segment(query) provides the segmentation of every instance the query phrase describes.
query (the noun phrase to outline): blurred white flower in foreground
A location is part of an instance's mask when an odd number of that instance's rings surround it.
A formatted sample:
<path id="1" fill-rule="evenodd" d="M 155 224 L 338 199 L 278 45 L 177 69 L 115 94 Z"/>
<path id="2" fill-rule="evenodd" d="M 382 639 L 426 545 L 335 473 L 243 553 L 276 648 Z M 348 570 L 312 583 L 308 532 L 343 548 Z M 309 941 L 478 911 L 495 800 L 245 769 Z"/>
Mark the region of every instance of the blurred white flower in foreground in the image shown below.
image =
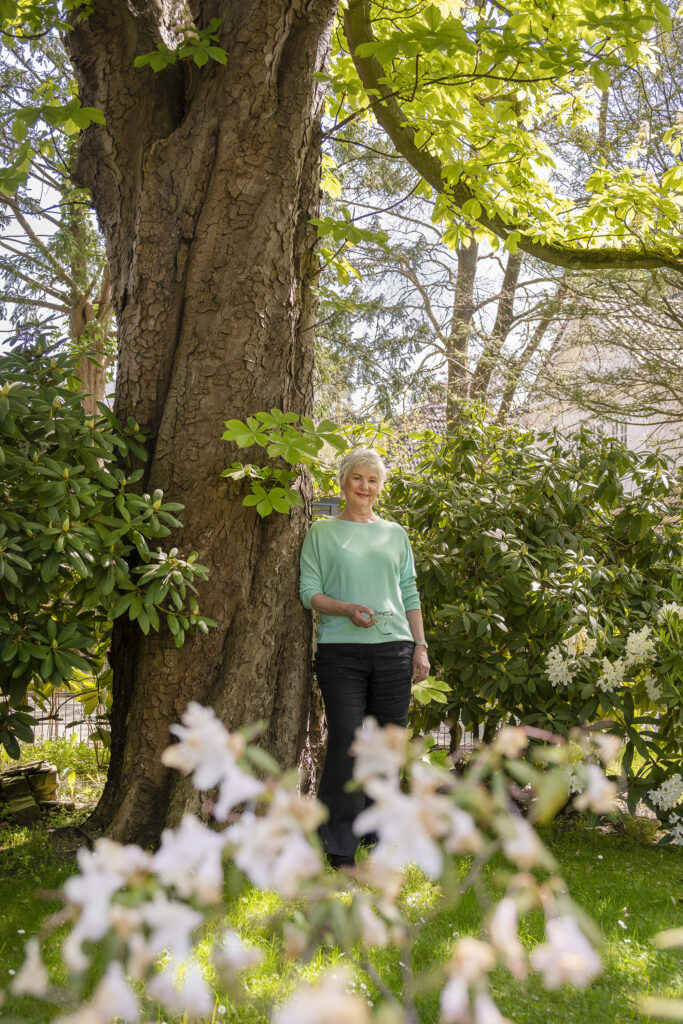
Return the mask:
<path id="1" fill-rule="evenodd" d="M 434 797 L 431 801 L 401 793 L 395 785 L 385 781 L 375 780 L 366 784 L 366 791 L 374 802 L 358 815 L 353 824 L 353 831 L 360 836 L 370 833 L 377 833 L 378 841 L 369 858 L 368 868 L 374 878 L 376 873 L 398 871 L 412 863 L 418 865 L 431 877 L 439 877 L 443 866 L 443 852 L 434 837 L 439 834 L 439 824 L 443 814 L 441 806 L 435 803 L 446 800 L 442 797 Z"/>
<path id="2" fill-rule="evenodd" d="M 491 943 L 496 951 L 503 959 L 507 967 L 515 977 L 523 977 L 527 972 L 525 951 L 518 934 L 518 914 L 516 902 L 510 897 L 504 897 L 496 906 L 493 914 L 489 922 L 488 930 Z"/>
<path id="3" fill-rule="evenodd" d="M 615 801 L 619 792 L 615 783 L 607 779 L 599 766 L 593 763 L 586 763 L 582 768 L 580 775 L 583 775 L 584 785 L 579 795 L 575 797 L 574 804 L 578 811 L 589 810 L 596 814 L 607 814 L 615 811 Z"/>
<path id="4" fill-rule="evenodd" d="M 502 1015 L 498 1008 L 489 995 L 485 992 L 478 992 L 475 997 L 474 1004 L 474 1011 L 473 1024 L 510 1024 L 509 1020 Z"/>
<path id="5" fill-rule="evenodd" d="M 446 967 L 448 979 L 441 993 L 440 1000 L 441 1019 L 446 1024 L 508 1024 L 487 992 L 478 988 L 485 977 L 496 965 L 496 955 L 492 946 L 488 943 L 468 935 L 457 942 L 454 947 L 452 956 Z M 473 1002 L 473 1012 L 470 1003 L 470 986 L 474 986 L 476 990 Z"/>
<path id="6" fill-rule="evenodd" d="M 501 729 L 494 738 L 492 746 L 494 750 L 507 757 L 517 758 L 528 745 L 529 740 L 524 730 L 521 726 L 508 726 Z"/>
<path id="7" fill-rule="evenodd" d="M 215 903 L 221 900 L 223 885 L 222 853 L 227 841 L 224 833 L 212 831 L 195 817 L 189 814 L 184 817 L 178 829 L 165 829 L 162 834 L 160 847 L 152 859 L 152 869 L 165 886 L 174 886 L 181 897 L 188 898 L 193 896 L 205 903 Z"/>
<path id="8" fill-rule="evenodd" d="M 190 1019 L 206 1017 L 214 1010 L 215 997 L 209 988 L 199 965 L 193 962 L 188 966 L 183 966 L 180 971 L 180 984 L 176 985 L 177 965 L 172 963 L 161 972 L 153 976 L 147 984 L 147 993 L 163 1005 L 165 1009 L 175 1013 L 186 1013 Z"/>
<path id="9" fill-rule="evenodd" d="M 111 918 L 111 897 L 134 877 L 149 872 L 151 864 L 151 855 L 134 845 L 125 846 L 105 838 L 96 840 L 92 851 L 81 847 L 76 854 L 80 873 L 66 880 L 63 888 L 67 901 L 80 912 L 75 925 L 65 941 L 62 952 L 69 967 L 76 972 L 81 972 L 89 966 L 89 960 L 82 952 L 82 941 L 101 939 L 109 930 Z"/>
<path id="10" fill-rule="evenodd" d="M 495 951 L 489 943 L 471 936 L 466 936 L 455 943 L 451 958 L 446 967 L 447 974 L 463 978 L 469 984 L 478 981 L 494 968 L 496 961 Z"/>
<path id="11" fill-rule="evenodd" d="M 564 915 L 545 921 L 546 943 L 535 948 L 532 952 L 530 958 L 533 968 L 543 974 L 545 987 L 553 989 L 567 983 L 579 988 L 585 988 L 591 980 L 599 974 L 602 968 L 601 960 L 572 917 Z"/>
<path id="12" fill-rule="evenodd" d="M 295 792 L 277 788 L 265 813 L 259 816 L 250 811 L 243 813 L 239 821 L 227 828 L 225 834 L 233 852 L 234 861 L 257 887 L 264 889 L 272 888 L 288 899 L 293 899 L 300 895 L 299 884 L 324 870 L 320 854 L 307 839 L 306 833 L 313 832 L 325 818 L 326 810 L 316 799 L 300 796 Z"/>
<path id="13" fill-rule="evenodd" d="M 371 1013 L 365 1000 L 357 995 L 346 990 L 353 978 L 348 971 L 329 971 L 318 985 L 301 985 L 289 1000 L 276 1008 L 271 1018 L 272 1024 L 319 1024 L 323 1021 L 327 1024 L 371 1024 Z"/>
<path id="14" fill-rule="evenodd" d="M 457 974 L 449 978 L 441 992 L 440 1001 L 441 1019 L 447 1024 L 469 1024 L 471 1019 L 469 993 L 468 985 L 462 977 Z"/>
<path id="15" fill-rule="evenodd" d="M 408 743 L 406 730 L 399 726 L 390 724 L 381 728 L 373 717 L 369 716 L 364 720 L 362 728 L 357 730 L 349 752 L 355 757 L 353 775 L 354 779 L 362 784 L 373 779 L 385 780 L 398 786 L 400 770 L 405 763 L 408 755 Z"/>
<path id="16" fill-rule="evenodd" d="M 610 733 L 604 733 L 598 732 L 591 735 L 591 740 L 597 749 L 600 758 L 603 764 L 607 766 L 617 757 L 621 749 L 623 741 L 620 737 Z"/>
<path id="17" fill-rule="evenodd" d="M 421 761 L 412 762 L 410 774 L 410 793 L 403 793 L 398 786 L 398 772 L 395 760 L 369 756 L 358 768 L 358 758 L 354 767 L 354 778 L 360 782 L 359 770 L 363 776 L 363 788 L 374 802 L 358 815 L 353 825 L 354 832 L 360 836 L 374 832 L 379 838 L 366 866 L 367 877 L 386 892 L 397 872 L 411 864 L 416 864 L 431 877 L 438 877 L 443 869 L 443 851 L 439 840 L 443 840 L 447 850 L 462 853 L 476 851 L 481 846 L 481 837 L 471 816 L 453 804 L 449 791 L 455 786 L 451 774 L 443 769 Z M 399 749 L 396 732 L 403 734 L 402 748 L 405 754 L 405 731 L 391 726 L 393 735 L 391 751 Z M 352 750 L 361 749 L 359 742 L 363 734 L 358 729 Z"/>
<path id="18" fill-rule="evenodd" d="M 242 971 L 258 965 L 263 960 L 263 952 L 256 947 L 246 946 L 239 935 L 233 929 L 228 929 L 223 935 L 219 943 L 214 947 L 212 956 L 215 967 L 226 982 L 230 982 Z"/>
<path id="19" fill-rule="evenodd" d="M 25 959 L 21 968 L 12 981 L 10 988 L 14 995 L 32 995 L 38 997 L 42 996 L 46 993 L 49 986 L 49 978 L 41 959 L 39 941 L 35 936 L 26 941 L 25 950 Z"/>
<path id="20" fill-rule="evenodd" d="M 170 725 L 170 731 L 179 738 L 179 742 L 165 749 L 161 757 L 162 763 L 168 767 L 176 768 L 184 774 L 191 774 L 193 783 L 198 790 L 205 790 L 219 786 L 219 797 L 213 808 L 213 815 L 220 821 L 225 821 L 230 811 L 239 804 L 257 797 L 264 791 L 264 785 L 238 767 L 237 761 L 245 754 L 246 742 L 241 734 L 228 732 L 211 709 L 190 701 L 181 719 L 181 725 Z"/>
<path id="21" fill-rule="evenodd" d="M 53 1024 L 110 1024 L 116 1019 L 127 1022 L 138 1021 L 140 1010 L 138 1000 L 125 979 L 120 962 L 112 961 L 108 965 L 105 973 L 89 1001 L 74 1013 L 55 1018 Z"/>
<path id="22" fill-rule="evenodd" d="M 360 923 L 362 942 L 369 947 L 376 947 L 386 945 L 389 941 L 389 931 L 386 924 L 366 901 L 358 898 L 355 902 Z"/>
<path id="23" fill-rule="evenodd" d="M 547 854 L 536 832 L 526 819 L 518 815 L 508 819 L 503 819 L 500 823 L 503 850 L 507 859 L 519 867 L 526 869 L 543 864 L 547 859 Z"/>

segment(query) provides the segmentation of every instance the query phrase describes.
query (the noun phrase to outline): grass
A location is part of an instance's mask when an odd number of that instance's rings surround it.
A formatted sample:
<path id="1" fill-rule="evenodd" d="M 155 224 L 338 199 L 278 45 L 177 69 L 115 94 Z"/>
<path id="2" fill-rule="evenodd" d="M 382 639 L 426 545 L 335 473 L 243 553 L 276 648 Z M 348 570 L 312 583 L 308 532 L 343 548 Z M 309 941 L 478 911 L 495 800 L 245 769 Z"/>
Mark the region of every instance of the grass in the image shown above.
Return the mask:
<path id="1" fill-rule="evenodd" d="M 81 778 L 96 777 L 106 770 L 106 760 L 103 765 L 103 755 L 101 749 L 98 755 L 93 744 L 79 739 L 74 732 L 70 737 L 27 744 L 21 744 L 21 756 L 18 762 L 10 758 L 0 746 L 0 771 L 13 767 L 19 764 L 39 760 L 43 760 L 53 763 L 61 775 L 73 771 Z"/>
<path id="2" fill-rule="evenodd" d="M 546 1024 L 551 1021 L 578 1024 L 648 1024 L 636 1005 L 640 994 L 680 997 L 683 986 L 683 955 L 674 950 L 658 951 L 649 940 L 659 930 L 680 925 L 683 914 L 683 850 L 673 847 L 657 847 L 637 834 L 615 834 L 590 829 L 582 821 L 545 829 L 544 838 L 557 859 L 572 896 L 598 924 L 603 936 L 604 973 L 584 992 L 564 987 L 548 993 L 534 975 L 521 985 L 501 970 L 492 976 L 493 995 L 504 1014 L 518 1024 Z M 47 825 L 0 830 L 0 989 L 9 981 L 8 971 L 20 967 L 22 938 L 37 931 L 45 914 L 60 904 L 38 899 L 40 890 L 55 890 L 73 869 L 73 864 L 55 859 L 47 828 L 79 819 L 82 809 Z M 328 964 L 345 961 L 337 950 L 326 948 L 308 965 L 283 960 L 279 942 L 268 933 L 267 919 L 279 905 L 276 895 L 251 889 L 227 904 L 228 923 L 265 952 L 262 963 L 244 975 L 244 1000 L 238 1005 L 218 989 L 213 1024 L 265 1024 L 269 1005 L 287 995 L 301 976 L 312 981 Z M 480 921 L 475 901 L 467 896 L 456 913 L 437 913 L 420 935 L 412 952 L 415 972 L 427 971 L 433 963 L 447 958 L 454 936 L 476 932 Z M 27 997 L 9 997 L 0 1015 L 3 1024 L 47 1024 L 59 1011 Z M 411 872 L 403 899 L 405 912 L 416 921 L 438 901 L 438 890 L 417 870 Z M 372 952 L 370 959 L 386 984 L 397 993 L 401 988 L 400 952 L 389 948 Z M 426 991 L 418 998 L 420 1024 L 438 1024 L 438 995 Z M 526 918 L 522 938 L 530 949 L 543 938 L 541 917 Z M 356 991 L 376 1004 L 379 997 L 369 977 L 360 970 L 354 972 Z M 48 949 L 47 964 L 58 974 L 57 936 Z"/>

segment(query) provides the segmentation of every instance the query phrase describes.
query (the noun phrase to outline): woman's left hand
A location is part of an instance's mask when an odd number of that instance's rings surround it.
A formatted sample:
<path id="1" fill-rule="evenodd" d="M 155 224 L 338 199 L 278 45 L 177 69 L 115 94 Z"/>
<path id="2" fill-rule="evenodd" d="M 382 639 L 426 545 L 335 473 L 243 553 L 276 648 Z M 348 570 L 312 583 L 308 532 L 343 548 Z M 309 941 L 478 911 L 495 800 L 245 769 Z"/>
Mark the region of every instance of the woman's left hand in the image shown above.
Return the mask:
<path id="1" fill-rule="evenodd" d="M 427 653 L 427 649 L 422 645 L 416 645 L 414 650 L 412 672 L 412 683 L 419 683 L 428 677 L 430 668 L 430 664 Z"/>

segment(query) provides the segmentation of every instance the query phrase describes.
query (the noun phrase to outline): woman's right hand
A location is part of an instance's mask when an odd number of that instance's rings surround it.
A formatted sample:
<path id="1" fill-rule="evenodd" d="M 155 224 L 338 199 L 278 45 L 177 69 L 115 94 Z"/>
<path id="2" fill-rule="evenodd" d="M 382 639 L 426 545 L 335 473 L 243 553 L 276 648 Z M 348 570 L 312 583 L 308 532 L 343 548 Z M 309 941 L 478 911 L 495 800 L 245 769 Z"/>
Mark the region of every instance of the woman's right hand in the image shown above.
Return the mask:
<path id="1" fill-rule="evenodd" d="M 368 607 L 361 604 L 352 603 L 348 603 L 345 613 L 351 622 L 357 627 L 368 628 L 374 625 L 376 621 L 374 617 L 374 612 Z"/>

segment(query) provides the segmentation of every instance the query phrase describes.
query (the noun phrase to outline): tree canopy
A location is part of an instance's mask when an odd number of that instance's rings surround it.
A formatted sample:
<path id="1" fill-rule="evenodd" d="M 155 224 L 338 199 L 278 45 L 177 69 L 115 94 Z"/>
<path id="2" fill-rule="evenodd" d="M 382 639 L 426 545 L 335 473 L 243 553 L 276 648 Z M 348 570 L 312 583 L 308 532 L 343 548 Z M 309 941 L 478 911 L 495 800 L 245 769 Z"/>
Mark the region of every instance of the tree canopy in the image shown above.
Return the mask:
<path id="1" fill-rule="evenodd" d="M 349 0 L 331 80 L 339 99 L 337 114 L 340 123 L 364 108 L 371 110 L 398 150 L 421 173 L 424 193 L 438 192 L 435 219 L 449 222 L 455 244 L 477 231 L 502 239 L 512 253 L 517 248 L 564 267 L 647 266 L 665 264 L 679 268 L 682 167 L 676 165 L 656 179 L 625 163 L 616 171 L 597 161 L 585 183 L 582 199 L 560 195 L 552 179 L 558 160 L 540 136 L 540 127 L 551 123 L 569 130 L 596 119 L 600 94 L 610 85 L 610 71 L 625 64 L 646 66 L 655 60 L 651 39 L 655 26 L 672 27 L 670 11 L 661 0 L 644 0 L 627 4 L 617 0 L 576 0 L 572 3 L 490 2 L 392 3 L 374 4 L 367 0 Z M 456 221 L 461 212 L 470 224 L 469 229 Z M 672 124 L 669 143 L 678 137 L 677 125 Z"/>

